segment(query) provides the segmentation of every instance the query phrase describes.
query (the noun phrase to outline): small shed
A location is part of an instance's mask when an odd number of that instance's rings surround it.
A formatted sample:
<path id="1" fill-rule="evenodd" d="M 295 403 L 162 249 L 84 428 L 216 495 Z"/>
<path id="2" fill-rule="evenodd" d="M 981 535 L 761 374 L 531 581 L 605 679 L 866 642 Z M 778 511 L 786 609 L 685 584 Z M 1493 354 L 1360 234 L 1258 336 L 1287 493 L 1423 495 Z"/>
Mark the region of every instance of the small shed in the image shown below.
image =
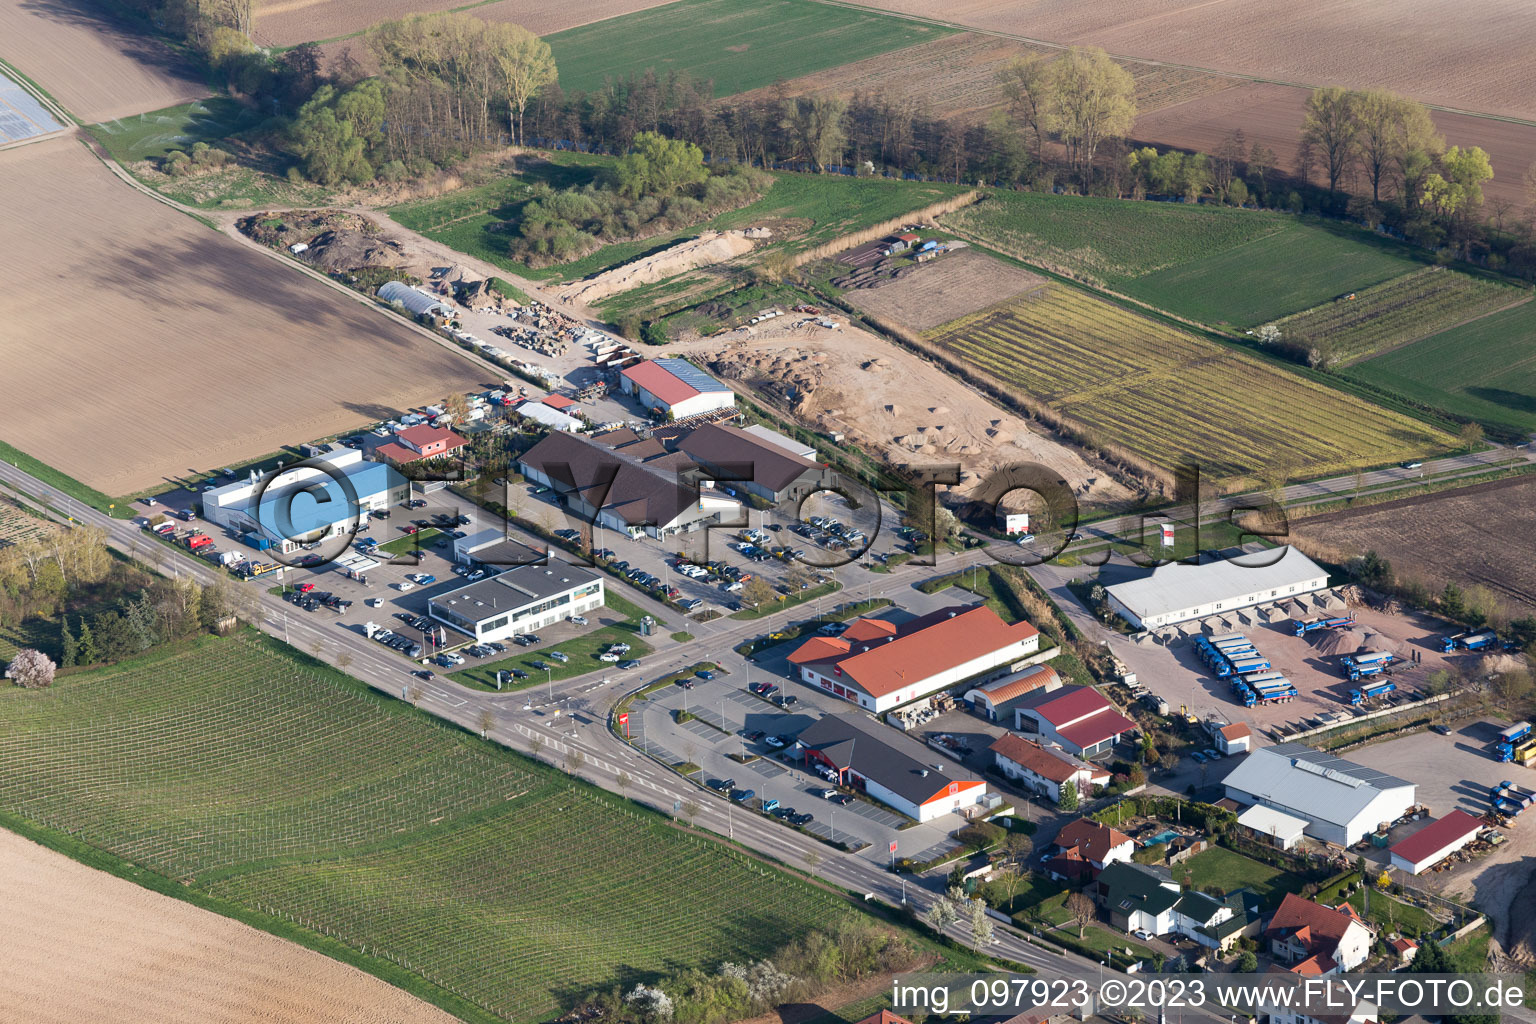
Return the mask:
<path id="1" fill-rule="evenodd" d="M 1483 821 L 1458 809 L 1427 825 L 1391 847 L 1389 851 L 1392 867 L 1415 875 L 1419 874 L 1460 850 L 1474 840 L 1483 826 Z"/>
<path id="2" fill-rule="evenodd" d="M 1289 850 L 1301 841 L 1307 821 L 1263 805 L 1253 805 L 1237 818 L 1238 825 L 1257 839 L 1283 850 Z"/>

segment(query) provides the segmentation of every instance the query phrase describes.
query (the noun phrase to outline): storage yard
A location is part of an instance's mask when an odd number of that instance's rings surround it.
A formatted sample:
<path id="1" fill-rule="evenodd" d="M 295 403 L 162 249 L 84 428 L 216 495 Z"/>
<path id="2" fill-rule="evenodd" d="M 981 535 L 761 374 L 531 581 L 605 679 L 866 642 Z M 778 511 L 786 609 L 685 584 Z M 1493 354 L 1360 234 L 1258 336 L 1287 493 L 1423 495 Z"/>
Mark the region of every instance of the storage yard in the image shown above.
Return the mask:
<path id="1" fill-rule="evenodd" d="M 940 452 L 962 463 L 961 493 L 968 492 L 991 467 L 1034 460 L 1056 469 L 1074 485 L 1085 505 L 1123 500 L 1129 492 L 1106 472 L 1095 469 L 1073 449 L 1040 434 L 1037 427 L 985 400 L 954 377 L 869 332 L 846 326 L 836 330 L 794 325 L 800 318 L 782 317 L 725 341 L 701 340 L 670 346 L 668 350 L 709 360 L 709 368 L 768 399 L 814 429 L 841 431 L 852 441 L 900 462 Z M 785 386 L 793 388 L 793 397 L 786 399 Z"/>
<path id="2" fill-rule="evenodd" d="M 1353 510 L 1333 512 L 1293 522 L 1290 531 L 1306 547 L 1314 544 L 1334 557 L 1351 557 L 1372 549 L 1389 561 L 1400 580 L 1417 580 L 1436 593 L 1448 582 L 1485 587 L 1505 602 L 1512 617 L 1536 613 L 1536 478 L 1520 477 L 1443 493 L 1423 495 Z"/>
<path id="3" fill-rule="evenodd" d="M 90 0 L 59 0 L 51 3 L 8 2 L 0 5 L 0 40 L 6 41 L 5 59 L 42 86 L 56 100 L 84 122 L 104 121 L 159 109 L 208 95 L 210 90 L 192 68 L 168 45 L 114 20 Z"/>
<path id="4" fill-rule="evenodd" d="M 1272 466 L 1287 465 L 1299 475 L 1325 475 L 1448 449 L 1451 438 L 1401 414 L 1388 411 L 1194 335 L 1139 316 L 1063 285 L 1053 284 L 1021 300 L 953 321 L 924 335 L 931 345 L 950 351 L 999 383 L 1039 400 L 1160 468 L 1169 469 L 1183 459 L 1199 461 L 1209 477 L 1259 477 Z"/>
<path id="5" fill-rule="evenodd" d="M 0 233 L 11 242 L 0 261 L 11 284 L 2 303 L 11 386 L 21 393 L 57 396 L 68 411 L 44 415 L 37 403 L 8 403 L 0 413 L 0 438 L 86 484 L 113 495 L 130 494 L 189 472 L 261 457 L 297 440 L 327 436 L 478 383 L 474 365 L 419 334 L 130 190 L 74 140 L 59 138 L 0 153 L 0 169 L 15 194 L 29 197 L 0 211 Z"/>

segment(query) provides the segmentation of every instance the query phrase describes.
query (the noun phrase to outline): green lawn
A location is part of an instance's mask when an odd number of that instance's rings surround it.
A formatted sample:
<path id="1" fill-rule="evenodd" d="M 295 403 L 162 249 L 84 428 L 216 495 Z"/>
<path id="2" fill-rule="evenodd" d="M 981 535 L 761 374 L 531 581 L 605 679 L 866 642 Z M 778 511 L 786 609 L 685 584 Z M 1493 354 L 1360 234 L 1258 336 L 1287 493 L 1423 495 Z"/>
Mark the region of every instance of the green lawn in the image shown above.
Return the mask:
<path id="1" fill-rule="evenodd" d="M 1180 880 L 1188 873 L 1194 890 L 1203 890 L 1211 886 L 1217 886 L 1229 893 L 1246 887 L 1261 897 L 1266 911 L 1274 909 L 1287 892 L 1300 892 L 1306 881 L 1300 876 L 1249 858 L 1223 847 L 1213 847 L 1172 868 L 1174 878 Z"/>
<path id="2" fill-rule="evenodd" d="M 1346 225 L 1303 220 L 1285 214 L 1214 206 L 1057 196 L 1037 193 L 997 192 L 983 202 L 943 218 L 945 226 L 1015 258 L 1128 295 L 1174 314 L 1206 323 L 1247 328 L 1319 305 L 1342 293 L 1361 290 L 1422 266 L 1405 246 Z"/>
<path id="3" fill-rule="evenodd" d="M 736 620 L 748 620 L 760 618 L 834 593 L 841 589 L 841 585 L 835 582 L 830 582 L 808 588 L 789 595 L 779 594 L 777 600 L 766 603 L 757 608 L 745 607 L 739 611 L 732 613 L 729 617 Z"/>
<path id="4" fill-rule="evenodd" d="M 442 534 L 440 530 L 433 528 L 426 528 L 413 535 L 405 535 L 379 545 L 379 552 L 392 556 L 396 556 L 414 552 L 420 546 L 430 547 Z"/>
<path id="5" fill-rule="evenodd" d="M 693 965 L 712 972 L 721 960 L 763 957 L 811 928 L 833 926 L 847 904 L 716 843 L 675 830 L 650 812 L 430 718 L 267 638 L 244 635 L 203 641 L 104 670 L 68 676 L 48 690 L 0 689 L 0 814 L 38 839 L 153 886 L 302 940 L 425 996 L 464 1020 L 530 1022 L 558 1017 L 585 991 L 649 980 Z"/>
<path id="6" fill-rule="evenodd" d="M 89 126 L 88 130 L 104 145 L 115 159 L 125 164 L 140 160 L 161 158 L 173 150 L 188 151 L 195 142 L 212 143 L 260 124 L 265 116 L 229 97 L 211 97 L 184 104 Z"/>
<path id="7" fill-rule="evenodd" d="M 1508 431 L 1525 432 L 1536 430 L 1536 302 L 1528 302 L 1394 350 L 1350 367 L 1344 375 L 1398 393 L 1410 399 Z"/>
<path id="8" fill-rule="evenodd" d="M 572 639 L 558 643 L 549 642 L 534 648 L 508 648 L 519 653 L 501 659 L 472 664 L 448 675 L 453 681 L 482 690 L 495 690 L 496 672 L 517 669 L 529 673 L 526 679 L 511 679 L 504 689 L 515 690 L 527 688 L 611 667 L 615 664 L 599 661 L 597 656 L 612 643 L 625 642 L 632 648 L 625 658 L 641 659 L 652 653 L 650 645 L 638 638 L 638 627 L 626 624 L 603 626 Z M 549 657 L 553 651 L 567 654 L 569 661 L 562 663 Z M 550 666 L 550 671 L 532 666 L 536 660 Z"/>
<path id="9" fill-rule="evenodd" d="M 685 72 L 697 79 L 713 80 L 715 96 L 727 96 L 945 36 L 952 31 L 874 13 L 814 3 L 809 0 L 683 0 L 656 8 L 596 22 L 547 36 L 560 70 L 559 85 L 567 91 L 586 91 L 651 70 L 662 80 L 671 72 Z"/>
<path id="10" fill-rule="evenodd" d="M 497 223 L 516 221 L 522 206 L 531 195 L 530 184 L 539 179 L 561 188 L 593 181 L 610 159 L 556 153 L 551 164 L 533 167 L 519 176 L 457 192 L 440 198 L 403 204 L 386 211 L 398 223 L 446 245 L 531 280 L 575 280 L 662 248 L 707 229 L 723 230 L 781 219 L 796 219 L 801 229 L 779 245 L 798 252 L 879 222 L 893 219 L 966 190 L 954 185 L 832 175 L 777 173 L 768 193 L 747 206 L 718 215 L 689 229 L 605 246 L 578 260 L 549 267 L 530 268 L 510 256 L 506 234 L 489 229 Z"/>

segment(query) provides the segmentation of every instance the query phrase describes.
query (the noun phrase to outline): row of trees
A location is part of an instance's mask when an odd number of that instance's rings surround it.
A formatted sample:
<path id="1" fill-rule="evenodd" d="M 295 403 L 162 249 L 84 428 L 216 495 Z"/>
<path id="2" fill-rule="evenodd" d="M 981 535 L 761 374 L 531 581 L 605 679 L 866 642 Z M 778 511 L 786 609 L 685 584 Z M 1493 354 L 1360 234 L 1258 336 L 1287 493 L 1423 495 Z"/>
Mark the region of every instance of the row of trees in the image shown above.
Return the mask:
<path id="1" fill-rule="evenodd" d="M 366 33 L 365 42 L 383 70 L 379 76 L 346 84 L 347 74 L 339 71 L 336 82 L 319 83 L 298 111 L 288 132 L 290 148 L 302 161 L 305 175 L 319 183 L 365 182 L 380 176 L 390 180 L 446 163 L 478 149 L 522 140 L 525 110 L 533 96 L 556 79 L 556 66 L 548 44 L 521 26 L 503 22 L 487 22 L 462 13 L 417 14 L 376 25 Z"/>

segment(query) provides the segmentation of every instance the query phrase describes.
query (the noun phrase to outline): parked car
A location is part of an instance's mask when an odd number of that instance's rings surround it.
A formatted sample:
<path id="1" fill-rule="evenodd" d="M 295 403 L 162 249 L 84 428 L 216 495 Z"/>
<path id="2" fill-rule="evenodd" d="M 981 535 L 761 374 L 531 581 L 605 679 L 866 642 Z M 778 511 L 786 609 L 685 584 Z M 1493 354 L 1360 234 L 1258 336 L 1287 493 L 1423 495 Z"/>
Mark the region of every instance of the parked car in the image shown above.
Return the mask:
<path id="1" fill-rule="evenodd" d="M 641 668 L 641 661 L 633 659 L 618 662 L 618 668 L 626 670 Z"/>
<path id="2" fill-rule="evenodd" d="M 791 823 L 798 826 L 803 826 L 808 824 L 814 820 L 814 816 L 809 813 L 800 813 L 787 818 Z"/>
<path id="3" fill-rule="evenodd" d="M 763 801 L 761 808 L 762 811 L 770 814 L 780 806 L 780 802 L 776 799 L 768 799 Z"/>
<path id="4" fill-rule="evenodd" d="M 844 806 L 853 802 L 853 796 L 845 793 L 838 794 L 832 798 L 832 802 L 838 805 Z"/>
<path id="5" fill-rule="evenodd" d="M 419 585 L 426 586 L 433 584 L 437 581 L 436 575 L 428 574 L 417 574 L 410 577 L 413 581 Z"/>
<path id="6" fill-rule="evenodd" d="M 607 663 L 616 663 L 620 661 L 620 655 L 615 652 L 605 652 L 597 656 L 599 661 Z"/>
<path id="7" fill-rule="evenodd" d="M 572 615 L 569 620 L 572 623 L 579 626 L 584 626 L 588 624 L 588 620 L 585 616 L 577 615 Z"/>
<path id="8" fill-rule="evenodd" d="M 1436 723 L 1430 727 L 1431 731 L 1441 735 L 1450 735 L 1452 730 L 1444 724 Z"/>
<path id="9" fill-rule="evenodd" d="M 821 798 L 825 800 L 830 800 L 838 795 L 837 790 L 829 788 L 825 788 L 820 791 Z"/>
<path id="10" fill-rule="evenodd" d="M 738 790 L 732 792 L 732 798 L 740 802 L 744 803 L 755 797 L 755 791 L 751 789 Z"/>
<path id="11" fill-rule="evenodd" d="M 1191 757 L 1197 764 L 1204 764 L 1206 761 L 1206 755 L 1201 751 L 1196 751 L 1191 753 Z"/>
<path id="12" fill-rule="evenodd" d="M 786 741 L 779 736 L 775 735 L 765 737 L 764 742 L 769 746 L 776 749 L 781 749 L 787 746 Z"/>
<path id="13" fill-rule="evenodd" d="M 548 651 L 548 656 L 554 660 L 563 664 L 569 662 L 569 656 L 559 651 Z"/>
<path id="14" fill-rule="evenodd" d="M 697 677 L 706 681 L 712 681 L 715 677 L 715 672 L 705 669 L 698 669 L 695 674 Z"/>
<path id="15" fill-rule="evenodd" d="M 401 581 L 394 585 L 397 590 L 403 593 L 411 591 L 415 588 L 415 584 L 409 581 Z"/>

